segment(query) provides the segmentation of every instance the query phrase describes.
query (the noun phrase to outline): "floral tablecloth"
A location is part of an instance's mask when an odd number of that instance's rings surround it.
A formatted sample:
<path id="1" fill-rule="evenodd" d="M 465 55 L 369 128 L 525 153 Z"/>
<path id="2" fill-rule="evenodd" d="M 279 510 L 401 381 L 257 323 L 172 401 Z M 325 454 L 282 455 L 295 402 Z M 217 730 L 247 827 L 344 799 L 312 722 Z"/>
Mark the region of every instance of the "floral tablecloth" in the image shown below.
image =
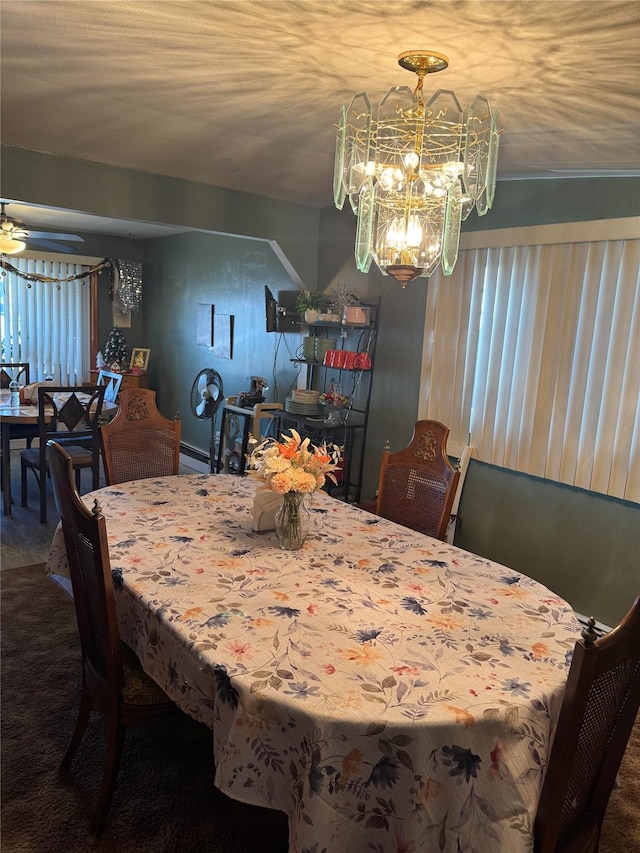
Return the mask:
<path id="1" fill-rule="evenodd" d="M 89 506 L 96 495 L 105 513 L 121 635 L 136 650 L 146 670 L 185 711 L 212 727 L 217 786 L 235 799 L 284 811 L 289 815 L 290 853 L 417 853 L 421 851 L 515 853 L 532 850 L 532 823 L 578 627 L 569 605 L 532 579 L 504 567 L 386 521 L 317 492 L 312 498 L 313 533 L 299 552 L 279 551 L 274 534 L 252 532 L 253 478 L 195 475 L 132 482 L 83 496 Z M 47 571 L 64 575 L 66 563 L 62 535 L 55 533 Z"/>

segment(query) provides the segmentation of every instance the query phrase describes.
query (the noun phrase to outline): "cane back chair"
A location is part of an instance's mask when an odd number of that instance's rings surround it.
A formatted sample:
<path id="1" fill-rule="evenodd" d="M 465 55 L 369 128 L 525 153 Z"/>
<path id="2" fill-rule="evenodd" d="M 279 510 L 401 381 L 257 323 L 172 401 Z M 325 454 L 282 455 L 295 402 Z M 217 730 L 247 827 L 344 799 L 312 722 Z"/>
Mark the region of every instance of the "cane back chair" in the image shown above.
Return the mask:
<path id="1" fill-rule="evenodd" d="M 382 455 L 379 478 L 378 493 L 375 510 L 376 514 L 427 535 L 444 540 L 450 519 L 450 515 L 460 473 L 450 464 L 445 445 L 450 428 L 434 420 L 422 420 L 416 422 L 410 444 L 402 450 L 391 454 L 386 446 Z"/>
<path id="2" fill-rule="evenodd" d="M 90 827 L 88 838 L 92 843 L 101 831 L 112 799 L 123 749 L 125 727 L 179 713 L 177 708 L 155 682 L 144 673 L 134 652 L 120 641 L 115 605 L 105 519 L 96 499 L 91 511 L 83 504 L 73 480 L 71 458 L 57 442 L 49 441 L 48 446 L 51 475 L 56 504 L 61 518 L 74 599 L 82 657 L 82 687 L 78 719 L 69 745 L 60 765 L 61 773 L 68 770 L 84 735 L 91 712 L 95 707 L 107 717 L 108 752 L 96 809 Z"/>
<path id="3" fill-rule="evenodd" d="M 598 849 L 602 824 L 607 806 L 640 704 L 640 595 L 619 626 L 601 638 L 596 640 L 592 620 L 576 644 L 534 824 L 534 853 L 595 853 Z"/>
<path id="4" fill-rule="evenodd" d="M 106 482 L 111 485 L 133 480 L 179 474 L 180 423 L 179 419 L 169 420 L 156 407 L 156 391 L 147 389 L 124 389 L 119 396 L 119 411 L 111 421 L 101 427 L 102 448 Z"/>

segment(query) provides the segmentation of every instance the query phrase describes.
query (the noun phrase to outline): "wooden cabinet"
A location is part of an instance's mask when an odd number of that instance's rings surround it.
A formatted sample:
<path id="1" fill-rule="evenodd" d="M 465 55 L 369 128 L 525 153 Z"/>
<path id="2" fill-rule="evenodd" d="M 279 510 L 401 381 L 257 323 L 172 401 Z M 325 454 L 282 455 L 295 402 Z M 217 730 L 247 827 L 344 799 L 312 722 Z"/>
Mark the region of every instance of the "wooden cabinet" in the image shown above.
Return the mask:
<path id="1" fill-rule="evenodd" d="M 142 388 L 146 389 L 149 387 L 148 380 L 148 373 L 144 372 L 137 374 L 126 372 L 122 374 L 120 389 L 121 390 L 132 388 Z M 97 383 L 99 372 L 98 370 L 90 370 L 90 384 L 96 385 Z"/>

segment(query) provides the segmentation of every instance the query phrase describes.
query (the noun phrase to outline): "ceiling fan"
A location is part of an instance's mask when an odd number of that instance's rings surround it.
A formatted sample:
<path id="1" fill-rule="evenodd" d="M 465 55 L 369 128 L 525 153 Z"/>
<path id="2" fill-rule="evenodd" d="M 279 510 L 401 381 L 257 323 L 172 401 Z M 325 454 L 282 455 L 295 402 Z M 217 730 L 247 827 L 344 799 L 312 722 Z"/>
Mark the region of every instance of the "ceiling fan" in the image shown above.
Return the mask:
<path id="1" fill-rule="evenodd" d="M 27 228 L 23 221 L 5 213 L 6 203 L 2 202 L 0 206 L 0 254 L 17 254 L 25 250 L 27 245 L 39 248 L 48 248 L 57 252 L 72 253 L 74 249 L 57 241 L 72 242 L 84 242 L 83 238 L 78 235 L 52 232 L 37 231 Z"/>

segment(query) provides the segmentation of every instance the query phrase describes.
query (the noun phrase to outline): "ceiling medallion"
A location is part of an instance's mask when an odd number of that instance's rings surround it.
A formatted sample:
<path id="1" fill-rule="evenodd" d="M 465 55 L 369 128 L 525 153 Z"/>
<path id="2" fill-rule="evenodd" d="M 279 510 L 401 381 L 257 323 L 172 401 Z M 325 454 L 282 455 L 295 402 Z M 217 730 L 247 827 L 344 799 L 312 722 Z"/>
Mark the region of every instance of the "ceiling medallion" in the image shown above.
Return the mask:
<path id="1" fill-rule="evenodd" d="M 498 112 L 492 111 L 486 98 L 478 94 L 465 113 L 452 90 L 439 90 L 425 103 L 423 96 L 424 76 L 448 68 L 448 57 L 431 51 L 413 50 L 400 54 L 398 64 L 418 76 L 414 92 L 407 85 L 390 89 L 374 111 L 366 91 L 355 95 L 348 107 L 342 106 L 337 135 L 333 190 L 335 206 L 341 210 L 347 197 L 357 218 L 355 253 L 357 269 L 366 273 L 374 260 L 384 275 L 390 275 L 404 287 L 416 277 L 432 275 L 439 263 L 445 275 L 451 275 L 457 259 L 461 223 L 475 207 L 478 215 L 484 215 L 493 204 L 499 143 Z"/>

